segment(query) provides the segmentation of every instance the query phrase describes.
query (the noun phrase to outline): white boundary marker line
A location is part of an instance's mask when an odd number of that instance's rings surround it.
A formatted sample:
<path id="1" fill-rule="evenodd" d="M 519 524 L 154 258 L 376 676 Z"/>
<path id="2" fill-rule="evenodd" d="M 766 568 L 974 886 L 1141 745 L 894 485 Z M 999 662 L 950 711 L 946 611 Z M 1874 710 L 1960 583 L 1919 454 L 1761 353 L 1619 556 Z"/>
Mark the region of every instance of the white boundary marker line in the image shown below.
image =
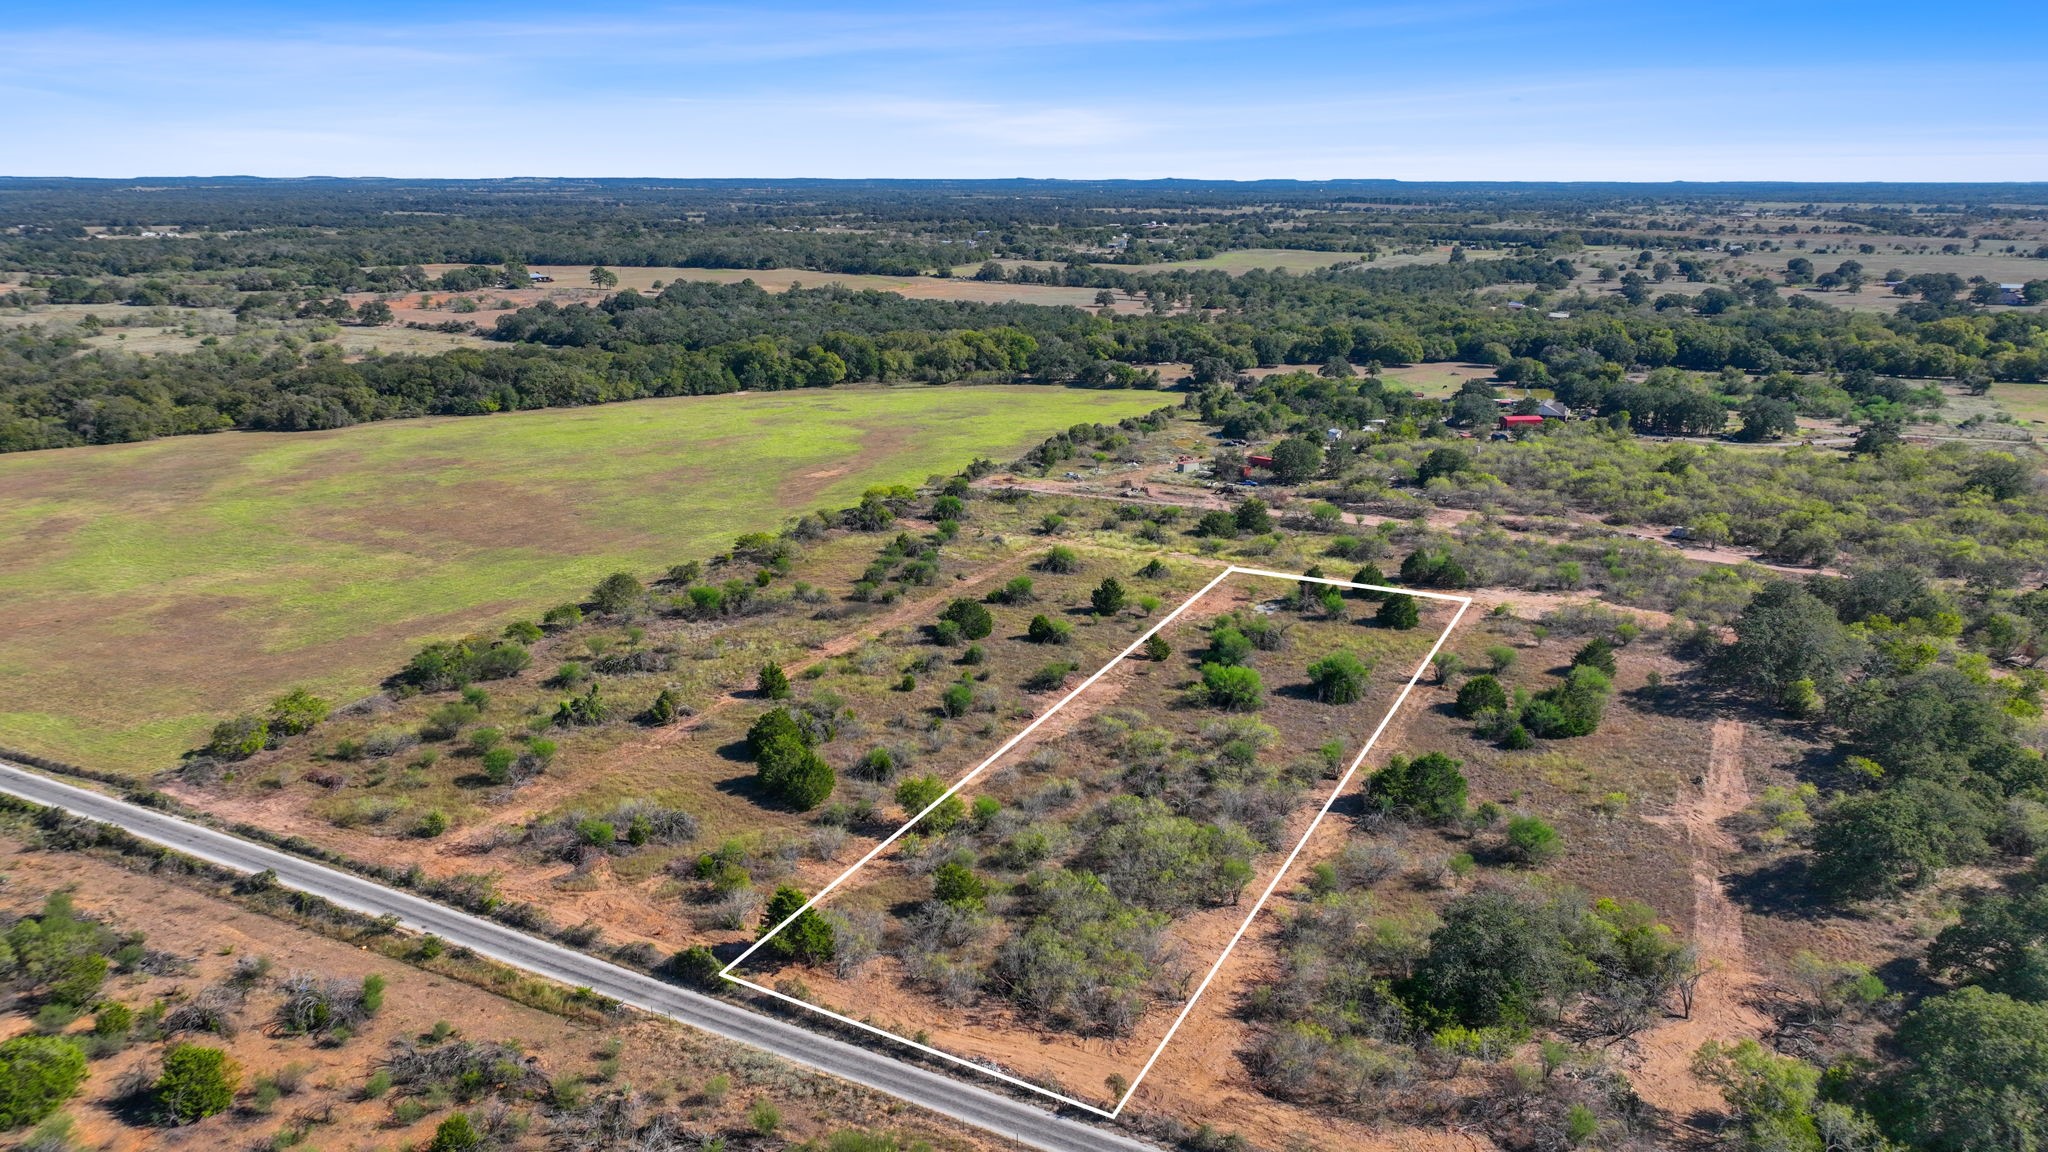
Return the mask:
<path id="1" fill-rule="evenodd" d="M 1004 743 L 966 775 L 824 887 L 722 969 L 720 977 L 760 993 L 921 1052 L 1108 1119 L 1116 1119 L 1195 1006 L 1360 767 L 1473 602 L 1471 598 L 1421 590 L 1360 583 L 1232 565 L 1224 569 L 1065 696 Z M 1235 573 L 1344 588 L 1385 592 L 1456 603 L 1458 608 L 1305 831 L 1138 1074 L 1110 1111 L 1056 1092 L 981 1063 L 918 1042 L 737 976 L 732 972 L 769 941 L 912 829 L 919 821 L 973 781 L 1038 728 L 1230 576 Z"/>

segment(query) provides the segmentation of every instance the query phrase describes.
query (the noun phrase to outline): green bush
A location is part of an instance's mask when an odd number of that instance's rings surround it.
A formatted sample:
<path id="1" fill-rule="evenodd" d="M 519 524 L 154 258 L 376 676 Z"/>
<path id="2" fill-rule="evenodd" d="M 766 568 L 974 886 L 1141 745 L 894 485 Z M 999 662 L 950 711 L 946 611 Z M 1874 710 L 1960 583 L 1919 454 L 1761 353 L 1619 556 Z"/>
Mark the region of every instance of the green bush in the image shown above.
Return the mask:
<path id="1" fill-rule="evenodd" d="M 1577 650 L 1570 662 L 1573 667 L 1585 666 L 1596 669 L 1611 679 L 1616 673 L 1616 661 L 1613 644 L 1604 637 L 1595 637 Z"/>
<path id="2" fill-rule="evenodd" d="M 1388 594 L 1375 615 L 1375 623 L 1382 627 L 1404 630 L 1414 629 L 1420 623 L 1420 610 L 1416 598 L 1404 593 Z"/>
<path id="3" fill-rule="evenodd" d="M 670 970 L 677 980 L 683 983 L 702 988 L 714 988 L 720 983 L 719 974 L 724 966 L 707 946 L 697 945 L 678 952 L 670 961 Z"/>
<path id="4" fill-rule="evenodd" d="M 1326 703 L 1344 705 L 1358 702 L 1365 693 L 1371 670 L 1369 666 L 1348 651 L 1338 651 L 1309 666 L 1307 673 L 1314 685 L 1318 699 Z"/>
<path id="5" fill-rule="evenodd" d="M 426 1152 L 474 1152 L 485 1147 L 486 1141 L 485 1136 L 477 1130 L 466 1113 L 458 1112 L 444 1118 L 437 1127 L 434 1135 L 426 1146 Z"/>
<path id="6" fill-rule="evenodd" d="M 940 703 L 941 710 L 946 716 L 954 718 L 965 716 L 972 707 L 974 700 L 974 689 L 971 683 L 962 681 L 953 683 L 942 692 Z"/>
<path id="7" fill-rule="evenodd" d="M 764 937 L 793 915 L 797 918 L 785 929 L 767 941 L 766 949 L 783 959 L 809 963 L 821 963 L 831 960 L 835 951 L 834 933 L 830 923 L 811 908 L 799 913 L 808 898 L 799 890 L 788 886 L 780 886 L 772 896 L 764 912 L 760 931 Z"/>
<path id="8" fill-rule="evenodd" d="M 941 613 L 941 620 L 951 622 L 958 628 L 960 636 L 971 641 L 987 638 L 992 632 L 994 627 L 993 617 L 986 607 L 973 599 L 961 598 L 951 601 Z"/>
<path id="9" fill-rule="evenodd" d="M 1234 539 L 1240 532 L 1236 518 L 1227 511 L 1213 510 L 1202 515 L 1190 531 L 1194 535 L 1210 539 Z"/>
<path id="10" fill-rule="evenodd" d="M 907 814 L 914 817 L 947 792 L 947 786 L 935 776 L 925 775 L 904 779 L 895 790 L 894 798 Z M 965 815 L 965 806 L 957 794 L 946 798 L 921 821 L 921 829 L 932 834 L 943 834 L 956 826 Z"/>
<path id="11" fill-rule="evenodd" d="M 116 1037 L 127 1034 L 134 1026 L 134 1015 L 133 1010 L 118 1002 L 109 1002 L 100 1006 L 94 1021 L 94 1034 L 103 1037 Z"/>
<path id="12" fill-rule="evenodd" d="M 1569 738 L 1588 735 L 1597 730 L 1603 716 L 1606 698 L 1611 689 L 1609 678 L 1591 665 L 1574 665 L 1563 683 L 1541 692 L 1522 710 L 1521 723 L 1535 736 L 1548 739 Z"/>
<path id="13" fill-rule="evenodd" d="M 1065 686 L 1068 678 L 1078 669 L 1078 664 L 1063 661 L 1046 664 L 1029 675 L 1022 684 L 1024 688 L 1031 691 L 1053 691 Z"/>
<path id="14" fill-rule="evenodd" d="M 1091 595 L 1091 606 L 1098 616 L 1114 616 L 1124 608 L 1127 600 L 1127 592 L 1121 582 L 1114 576 L 1105 577 Z"/>
<path id="15" fill-rule="evenodd" d="M 1459 716 L 1468 719 L 1475 718 L 1485 713 L 1504 711 L 1508 706 L 1508 696 L 1496 677 L 1491 674 L 1481 674 L 1466 681 L 1460 688 L 1456 697 L 1456 710 Z"/>
<path id="16" fill-rule="evenodd" d="M 1038 563 L 1037 567 L 1042 571 L 1059 574 L 1068 574 L 1079 571 L 1081 566 L 1078 556 L 1073 549 L 1066 546 L 1053 546 Z"/>
<path id="17" fill-rule="evenodd" d="M 940 902 L 957 907 L 978 909 L 982 907 L 988 893 L 988 883 L 968 865 L 957 861 L 948 861 L 933 872 L 933 897 Z"/>
<path id="18" fill-rule="evenodd" d="M 177 1123 L 190 1123 L 225 1111 L 232 1106 L 235 1093 L 240 1084 L 241 1068 L 224 1050 L 181 1042 L 168 1050 L 163 1059 L 163 1070 L 154 1087 L 157 1103 L 167 1116 Z"/>
<path id="19" fill-rule="evenodd" d="M 1215 626 L 1210 630 L 1208 647 L 1205 656 L 1207 662 L 1227 666 L 1237 666 L 1247 664 L 1255 649 L 1254 643 L 1234 623 L 1226 622 Z"/>
<path id="20" fill-rule="evenodd" d="M 1043 614 L 1033 616 L 1027 628 L 1027 637 L 1032 643 L 1047 644 L 1065 644 L 1071 639 L 1072 627 L 1065 621 L 1051 618 Z"/>
<path id="21" fill-rule="evenodd" d="M 1534 815 L 1521 815 L 1510 818 L 1507 824 L 1505 835 L 1507 849 L 1515 859 L 1526 865 L 1539 866 L 1555 858 L 1563 849 L 1562 838 L 1551 825 Z"/>
<path id="22" fill-rule="evenodd" d="M 801 811 L 811 811 L 825 802 L 836 787 L 836 775 L 828 763 L 799 735 L 788 734 L 774 737 L 756 751 L 757 779 L 769 794 Z"/>
<path id="23" fill-rule="evenodd" d="M 1378 811 L 1435 824 L 1452 823 L 1464 815 L 1469 785 L 1460 771 L 1461 762 L 1439 752 L 1431 752 L 1411 760 L 1397 755 L 1389 759 L 1387 766 L 1372 776 L 1367 785 L 1367 803 Z"/>
<path id="24" fill-rule="evenodd" d="M 71 1041 L 55 1037 L 21 1036 L 0 1043 L 0 1130 L 13 1130 L 33 1124 L 52 1114 L 71 1098 L 87 1075 L 87 1061 L 82 1051 Z"/>
<path id="25" fill-rule="evenodd" d="M 767 662 L 760 668 L 757 683 L 758 691 L 763 697 L 773 700 L 785 700 L 791 697 L 791 685 L 788 677 L 780 665 L 774 662 Z"/>
<path id="26" fill-rule="evenodd" d="M 283 736 L 301 735 L 328 718 L 330 708 L 328 702 L 301 689 L 295 689 L 271 702 L 268 719 L 268 726 L 271 733 Z"/>
<path id="27" fill-rule="evenodd" d="M 1263 684 L 1258 672 L 1252 668 L 1227 666 L 1211 663 L 1202 665 L 1200 672 L 1204 697 L 1210 706 L 1229 711 L 1247 711 L 1259 709 L 1263 703 Z"/>
<path id="28" fill-rule="evenodd" d="M 645 590 L 639 581 L 629 574 L 621 572 L 608 575 L 593 588 L 590 598 L 592 605 L 599 611 L 606 614 L 618 614 L 633 606 L 644 594 Z"/>
<path id="29" fill-rule="evenodd" d="M 1011 579 L 1000 589 L 988 594 L 987 599 L 991 602 L 1009 605 L 1022 605 L 1035 601 L 1034 583 L 1031 577 L 1021 575 Z"/>
<path id="30" fill-rule="evenodd" d="M 219 722 L 213 729 L 209 740 L 203 750 L 207 756 L 224 760 L 244 760 L 266 748 L 269 737 L 268 721 L 260 717 L 245 715 L 233 719 Z"/>

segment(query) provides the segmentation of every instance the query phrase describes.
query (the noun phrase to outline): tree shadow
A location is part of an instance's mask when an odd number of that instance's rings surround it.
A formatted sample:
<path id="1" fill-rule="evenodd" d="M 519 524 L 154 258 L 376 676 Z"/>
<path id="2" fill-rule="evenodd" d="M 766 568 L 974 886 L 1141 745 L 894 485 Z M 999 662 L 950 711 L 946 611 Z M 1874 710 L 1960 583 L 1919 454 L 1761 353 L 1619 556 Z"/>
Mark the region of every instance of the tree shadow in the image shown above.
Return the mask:
<path id="1" fill-rule="evenodd" d="M 1834 911 L 1814 889 L 1808 860 L 1802 856 L 1787 856 L 1763 864 L 1746 872 L 1727 874 L 1722 881 L 1730 899 L 1751 913 L 1809 920 L 1819 919 Z"/>

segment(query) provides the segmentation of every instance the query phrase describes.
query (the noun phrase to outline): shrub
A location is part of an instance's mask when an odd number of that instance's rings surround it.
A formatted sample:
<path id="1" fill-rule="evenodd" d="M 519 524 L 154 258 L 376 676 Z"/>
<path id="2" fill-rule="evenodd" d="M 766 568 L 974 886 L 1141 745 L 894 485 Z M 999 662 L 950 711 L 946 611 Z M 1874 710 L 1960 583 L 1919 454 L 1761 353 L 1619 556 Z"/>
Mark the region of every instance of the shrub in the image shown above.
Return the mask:
<path id="1" fill-rule="evenodd" d="M 981 909 L 988 893 L 988 883 L 968 865 L 957 861 L 948 861 L 933 872 L 933 898 L 950 906 L 974 909 Z"/>
<path id="2" fill-rule="evenodd" d="M 772 953 L 784 959 L 808 963 L 823 963 L 831 960 L 836 949 L 833 928 L 816 910 L 803 908 L 807 899 L 800 890 L 787 886 L 777 887 L 764 912 L 760 930 L 764 938 L 794 914 L 795 918 L 787 927 L 768 940 L 766 947 Z"/>
<path id="3" fill-rule="evenodd" d="M 1023 685 L 1029 691 L 1052 691 L 1064 687 L 1068 678 L 1078 669 L 1078 665 L 1072 662 L 1055 662 L 1044 665 L 1025 678 Z"/>
<path id="4" fill-rule="evenodd" d="M 478 710 L 469 704 L 452 700 L 433 709 L 419 729 L 419 735 L 424 740 L 433 741 L 450 740 L 459 734 L 462 728 L 479 718 Z"/>
<path id="5" fill-rule="evenodd" d="M 756 747 L 757 779 L 769 794 L 801 811 L 809 811 L 823 804 L 836 787 L 836 775 L 828 763 L 814 751 L 800 734 L 779 735 Z"/>
<path id="6" fill-rule="evenodd" d="M 991 602 L 1012 605 L 1020 605 L 1033 602 L 1036 598 L 1034 591 L 1034 583 L 1031 577 L 1021 575 L 1011 579 L 1000 589 L 990 593 L 987 598 Z"/>
<path id="7" fill-rule="evenodd" d="M 1091 594 L 1091 605 L 1097 616 L 1113 616 L 1122 610 L 1126 603 L 1127 593 L 1121 582 L 1115 576 L 1106 577 Z"/>
<path id="8" fill-rule="evenodd" d="M 628 573 L 618 572 L 607 576 L 593 588 L 590 598 L 592 604 L 598 611 L 610 615 L 618 614 L 633 606 L 644 594 L 645 590 L 639 581 Z"/>
<path id="9" fill-rule="evenodd" d="M 1562 850 L 1562 838 L 1551 825 L 1534 815 L 1522 815 L 1510 818 L 1505 833 L 1507 849 L 1514 858 L 1526 865 L 1537 866 L 1554 859 Z"/>
<path id="10" fill-rule="evenodd" d="M 426 1152 L 474 1152 L 485 1147 L 485 1136 L 475 1128 L 467 1113 L 457 1112 L 445 1118 L 437 1127 L 434 1135 L 426 1146 Z"/>
<path id="11" fill-rule="evenodd" d="M 783 700 L 791 697 L 791 685 L 788 677 L 780 665 L 774 662 L 767 662 L 760 669 L 757 681 L 758 690 L 763 697 L 773 700 Z"/>
<path id="12" fill-rule="evenodd" d="M 1535 736 L 1550 739 L 1584 736 L 1596 731 L 1604 713 L 1604 704 L 1611 685 L 1606 675 L 1591 666 L 1575 665 L 1564 682 L 1539 694 L 1522 710 L 1521 723 Z"/>
<path id="13" fill-rule="evenodd" d="M 100 1007 L 95 1017 L 94 1026 L 94 1034 L 103 1037 L 117 1037 L 125 1034 L 131 1030 L 134 1024 L 134 1014 L 131 1008 L 117 1002 L 109 1002 Z"/>
<path id="14" fill-rule="evenodd" d="M 958 718 L 966 715 L 970 710 L 974 701 L 974 688 L 970 682 L 960 681 L 948 686 L 941 694 L 940 705 L 941 710 L 947 717 Z"/>
<path id="15" fill-rule="evenodd" d="M 961 598 L 951 601 L 941 613 L 941 619 L 952 623 L 958 628 L 960 636 L 970 640 L 986 639 L 992 632 L 994 627 L 993 617 L 986 607 L 973 599 Z"/>
<path id="16" fill-rule="evenodd" d="M 1338 705 L 1356 703 L 1364 696 L 1371 668 L 1348 651 L 1338 651 L 1309 666 L 1307 672 L 1316 689 L 1317 697 L 1324 702 Z"/>
<path id="17" fill-rule="evenodd" d="M 1230 711 L 1245 711 L 1258 709 L 1263 704 L 1263 683 L 1255 669 L 1207 663 L 1200 669 L 1204 696 L 1210 706 Z"/>
<path id="18" fill-rule="evenodd" d="M 1027 628 L 1027 637 L 1032 643 L 1049 644 L 1064 644 L 1071 639 L 1072 627 L 1066 621 L 1054 619 L 1042 614 L 1033 617 Z"/>
<path id="19" fill-rule="evenodd" d="M 1367 802 L 1375 810 L 1435 824 L 1451 823 L 1464 815 L 1469 784 L 1460 771 L 1461 762 L 1439 752 L 1432 752 L 1410 760 L 1399 756 L 1392 757 L 1386 767 L 1371 777 L 1367 786 Z"/>
<path id="20" fill-rule="evenodd" d="M 557 726 L 592 726 L 601 724 L 609 718 L 611 712 L 609 702 L 601 698 L 601 684 L 593 682 L 583 695 L 566 699 L 560 702 L 551 722 Z"/>
<path id="21" fill-rule="evenodd" d="M 1172 654 L 1172 647 L 1160 634 L 1154 633 L 1146 639 L 1141 648 L 1141 653 L 1145 659 L 1155 662 L 1165 662 Z"/>
<path id="22" fill-rule="evenodd" d="M 864 779 L 880 781 L 888 779 L 894 775 L 898 767 L 893 753 L 888 748 L 876 747 L 867 752 L 854 766 L 854 774 Z"/>
<path id="23" fill-rule="evenodd" d="M 1274 525 L 1268 506 L 1256 497 L 1249 497 L 1234 507 L 1232 516 L 1237 532 L 1254 535 L 1259 535 L 1272 532 Z"/>
<path id="24" fill-rule="evenodd" d="M 545 633 L 539 625 L 531 621 L 521 620 L 508 625 L 501 634 L 503 638 L 529 645 L 541 639 Z"/>
<path id="25" fill-rule="evenodd" d="M 1232 539 L 1240 534 L 1236 518 L 1227 511 L 1213 510 L 1204 514 L 1190 531 L 1194 535 L 1210 539 Z"/>
<path id="26" fill-rule="evenodd" d="M 156 1100 L 167 1116 L 177 1123 L 190 1123 L 226 1111 L 231 1105 L 241 1077 L 241 1068 L 224 1050 L 182 1042 L 172 1047 L 163 1057 L 163 1070 L 154 1087 Z"/>
<path id="27" fill-rule="evenodd" d="M 1467 681 L 1460 687 L 1456 699 L 1456 710 L 1459 716 L 1468 719 L 1475 718 L 1485 713 L 1503 711 L 1509 706 L 1505 691 L 1494 675 L 1482 674 Z"/>
<path id="28" fill-rule="evenodd" d="M 219 722 L 214 728 L 204 750 L 205 754 L 216 759 L 233 761 L 246 759 L 265 749 L 269 739 L 268 720 L 250 714 L 231 719 Z"/>
<path id="29" fill-rule="evenodd" d="M 582 622 L 583 614 L 579 604 L 563 604 L 547 610 L 542 617 L 542 623 L 545 627 L 560 630 L 576 626 Z"/>
<path id="30" fill-rule="evenodd" d="M 643 714 L 642 719 L 650 725 L 665 726 L 673 723 L 689 711 L 682 703 L 680 694 L 671 687 L 665 687 L 659 691 L 647 710 Z"/>
<path id="31" fill-rule="evenodd" d="M 1414 629 L 1420 623 L 1420 611 L 1416 598 L 1404 593 L 1388 594 L 1375 615 L 1375 623 L 1382 627 L 1404 630 Z"/>
<path id="32" fill-rule="evenodd" d="M 1037 564 L 1038 570 L 1059 574 L 1068 574 L 1079 571 L 1081 566 L 1078 556 L 1073 549 L 1066 546 L 1053 546 Z"/>
<path id="33" fill-rule="evenodd" d="M 1211 629 L 1206 657 L 1207 662 L 1229 666 L 1246 665 L 1255 649 L 1255 645 L 1234 623 L 1226 622 L 1217 625 Z"/>
<path id="34" fill-rule="evenodd" d="M 781 1112 L 771 1101 L 764 1097 L 755 1101 L 748 1113 L 749 1124 L 758 1135 L 765 1137 L 773 1134 L 781 1124 Z"/>
<path id="35" fill-rule="evenodd" d="M 720 983 L 719 974 L 724 966 L 707 946 L 697 945 L 678 952 L 669 963 L 670 971 L 679 982 L 702 988 L 714 988 Z"/>
<path id="36" fill-rule="evenodd" d="M 1616 674 L 1616 661 L 1612 643 L 1604 637 L 1595 637 L 1579 648 L 1572 658 L 1570 663 L 1574 667 L 1590 667 L 1596 669 L 1609 678 Z"/>
<path id="37" fill-rule="evenodd" d="M 1200 822 L 1175 813 L 1161 800 L 1126 795 L 1110 802 L 1099 815 L 1104 826 L 1080 858 L 1120 898 L 1161 912 L 1178 913 L 1195 907 L 1233 902 L 1252 875 L 1250 860 L 1259 847 L 1244 831 Z"/>
<path id="38" fill-rule="evenodd" d="M 894 798 L 907 814 L 914 817 L 936 801 L 946 792 L 946 785 L 935 776 L 926 775 L 906 779 L 900 783 L 894 794 Z M 965 805 L 956 794 L 945 798 L 922 820 L 923 830 L 936 834 L 943 834 L 956 826 L 965 815 Z"/>
<path id="39" fill-rule="evenodd" d="M 277 735 L 290 736 L 302 734 L 327 719 L 330 709 L 328 702 L 301 689 L 295 689 L 273 701 L 270 706 L 268 720 L 269 731 Z"/>
<path id="40" fill-rule="evenodd" d="M 19 1036 L 0 1044 L 0 1130 L 13 1130 L 33 1124 L 52 1114 L 71 1098 L 87 1075 L 87 1061 L 82 1051 L 71 1041 L 55 1037 Z"/>

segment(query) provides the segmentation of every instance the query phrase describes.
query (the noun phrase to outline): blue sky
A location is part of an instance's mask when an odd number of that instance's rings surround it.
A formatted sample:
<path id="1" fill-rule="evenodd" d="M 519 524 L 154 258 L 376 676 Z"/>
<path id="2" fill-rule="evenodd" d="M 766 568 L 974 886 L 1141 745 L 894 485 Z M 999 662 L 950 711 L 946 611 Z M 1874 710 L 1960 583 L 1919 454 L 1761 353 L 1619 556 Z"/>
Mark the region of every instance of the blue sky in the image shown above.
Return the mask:
<path id="1" fill-rule="evenodd" d="M 1195 178 L 2048 180 L 2048 2 L 1976 3 L 1531 3 L 1473 0 L 1408 3 L 884 3 L 614 4 L 355 1 L 319 6 L 267 3 L 24 3 L 0 9 L 0 175 L 717 176 Z"/>

